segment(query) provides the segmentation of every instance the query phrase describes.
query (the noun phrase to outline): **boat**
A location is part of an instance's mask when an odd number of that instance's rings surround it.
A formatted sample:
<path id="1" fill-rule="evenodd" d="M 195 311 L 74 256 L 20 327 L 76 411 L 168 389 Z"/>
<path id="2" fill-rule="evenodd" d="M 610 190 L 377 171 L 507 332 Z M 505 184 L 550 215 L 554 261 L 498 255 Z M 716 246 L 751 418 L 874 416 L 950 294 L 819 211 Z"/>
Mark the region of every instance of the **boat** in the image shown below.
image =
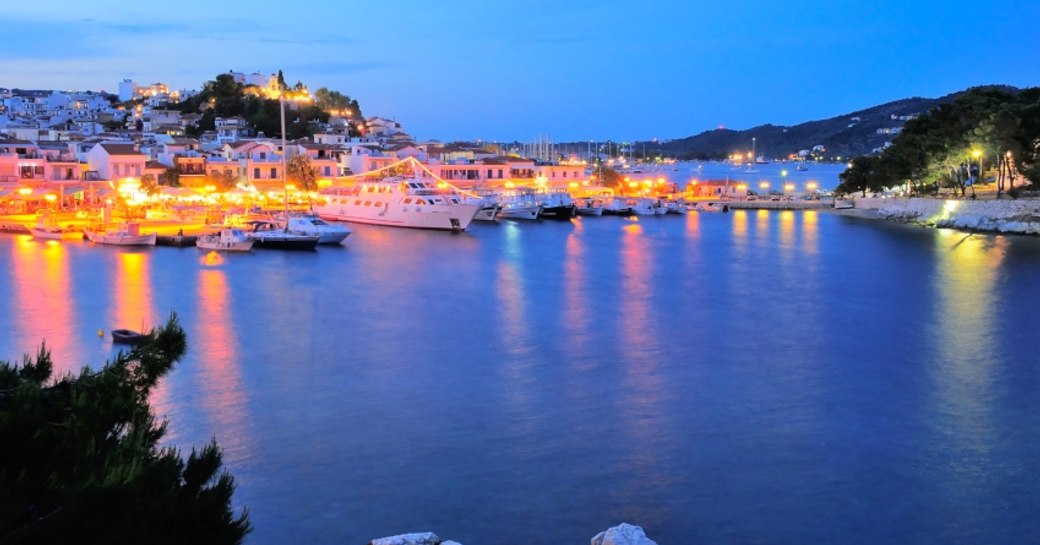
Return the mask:
<path id="1" fill-rule="evenodd" d="M 604 212 L 604 208 L 603 201 L 600 199 L 589 197 L 576 199 L 575 203 L 577 214 L 583 216 L 602 216 Z"/>
<path id="2" fill-rule="evenodd" d="M 727 204 L 715 202 L 698 202 L 696 205 L 696 210 L 699 212 L 728 212 L 729 208 Z"/>
<path id="3" fill-rule="evenodd" d="M 104 230 L 86 229 L 84 233 L 87 239 L 92 242 L 98 244 L 126 246 L 156 246 L 156 233 L 141 234 L 139 230 L 139 224 L 131 222 L 122 225 L 116 229 L 112 230 Z"/>
<path id="4" fill-rule="evenodd" d="M 655 207 L 653 205 L 653 199 L 637 197 L 635 198 L 629 198 L 627 202 L 632 214 L 639 216 L 651 216 L 656 215 Z"/>
<path id="5" fill-rule="evenodd" d="M 83 236 L 83 232 L 79 231 L 74 231 L 66 227 L 62 227 L 55 221 L 50 221 L 41 215 L 37 224 L 29 228 L 30 233 L 35 239 L 50 240 L 82 240 Z"/>
<path id="6" fill-rule="evenodd" d="M 809 170 L 809 166 L 807 165 L 805 161 L 801 161 L 795 166 L 795 170 L 800 171 L 805 171 Z"/>
<path id="7" fill-rule="evenodd" d="M 462 201 L 468 203 L 478 204 L 480 207 L 473 221 L 496 222 L 501 211 L 502 206 L 496 199 L 495 195 L 491 194 L 464 194 Z"/>
<path id="8" fill-rule="evenodd" d="M 139 344 L 148 338 L 147 335 L 139 332 L 127 329 L 112 329 L 111 334 L 113 343 L 135 345 Z"/>
<path id="9" fill-rule="evenodd" d="M 668 212 L 668 208 L 666 204 L 663 199 L 657 198 L 651 198 L 651 207 L 654 211 L 655 215 L 666 215 Z"/>
<path id="10" fill-rule="evenodd" d="M 667 210 L 667 213 L 672 214 L 684 215 L 687 211 L 686 203 L 682 197 L 669 199 L 664 202 Z"/>
<path id="11" fill-rule="evenodd" d="M 253 220 L 249 223 L 253 230 L 246 233 L 246 237 L 254 241 L 255 248 L 294 250 L 315 250 L 320 237 L 316 235 L 305 235 L 292 233 L 286 230 L 283 225 L 271 220 Z"/>
<path id="12" fill-rule="evenodd" d="M 541 216 L 542 208 L 536 199 L 534 193 L 529 189 L 521 189 L 517 191 L 512 191 L 498 195 L 497 200 L 501 207 L 499 217 L 504 219 L 525 220 L 537 220 Z"/>
<path id="13" fill-rule="evenodd" d="M 318 235 L 318 244 L 334 245 L 342 243 L 353 231 L 345 226 L 336 224 L 331 224 L 313 215 L 305 216 L 291 216 L 288 221 L 287 229 L 290 233 L 306 235 Z"/>
<path id="14" fill-rule="evenodd" d="M 575 206 L 569 194 L 564 192 L 538 193 L 539 201 L 541 208 L 541 218 L 552 219 L 568 220 L 576 215 Z"/>
<path id="15" fill-rule="evenodd" d="M 184 247 L 196 246 L 198 235 L 185 235 L 180 231 L 175 235 L 157 235 L 156 245 L 161 246 Z"/>
<path id="16" fill-rule="evenodd" d="M 458 231 L 464 231 L 482 208 L 481 203 L 465 202 L 461 194 L 445 182 L 438 182 L 436 177 L 413 158 L 408 158 L 381 169 L 358 176 L 352 187 L 339 187 L 326 189 L 322 194 L 326 202 L 314 206 L 314 210 L 321 219 L 397 227 Z"/>
<path id="17" fill-rule="evenodd" d="M 613 197 L 605 201 L 603 207 L 603 215 L 627 215 L 631 214 L 631 205 L 628 198 L 621 197 Z"/>
<path id="18" fill-rule="evenodd" d="M 208 234 L 199 236 L 196 241 L 196 246 L 201 249 L 216 251 L 235 251 L 246 252 L 251 251 L 255 241 L 247 236 L 241 229 L 233 228 L 226 228 L 216 233 Z"/>

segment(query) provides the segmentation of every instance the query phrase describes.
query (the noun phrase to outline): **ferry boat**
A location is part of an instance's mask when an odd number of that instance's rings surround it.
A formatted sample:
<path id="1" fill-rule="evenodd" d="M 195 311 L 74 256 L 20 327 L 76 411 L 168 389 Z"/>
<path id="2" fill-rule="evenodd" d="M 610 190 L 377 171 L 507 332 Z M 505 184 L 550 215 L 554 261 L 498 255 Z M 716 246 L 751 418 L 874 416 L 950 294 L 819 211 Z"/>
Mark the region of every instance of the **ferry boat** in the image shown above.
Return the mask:
<path id="1" fill-rule="evenodd" d="M 445 183 L 437 183 L 436 178 L 416 177 L 415 172 L 423 166 L 410 158 L 373 172 L 360 175 L 352 187 L 337 187 L 323 191 L 326 202 L 314 206 L 315 213 L 322 219 L 329 220 L 398 227 L 461 231 L 466 229 L 484 205 L 479 203 L 465 202 L 462 195 Z M 408 170 L 413 172 L 404 175 L 398 174 Z"/>

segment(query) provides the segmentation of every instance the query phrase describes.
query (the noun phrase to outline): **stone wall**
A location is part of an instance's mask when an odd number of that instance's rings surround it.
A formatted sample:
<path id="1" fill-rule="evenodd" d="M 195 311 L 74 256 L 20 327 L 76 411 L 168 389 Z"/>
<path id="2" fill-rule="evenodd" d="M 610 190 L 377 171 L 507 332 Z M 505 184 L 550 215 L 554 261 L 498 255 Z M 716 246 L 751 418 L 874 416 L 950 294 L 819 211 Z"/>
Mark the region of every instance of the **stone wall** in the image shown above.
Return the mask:
<path id="1" fill-rule="evenodd" d="M 1040 234 L 1040 200 L 1030 199 L 971 200 L 966 199 L 906 198 L 856 198 L 854 208 L 862 210 L 873 210 L 879 218 L 917 223 L 930 226 L 980 231 L 988 231 L 1006 233 Z"/>

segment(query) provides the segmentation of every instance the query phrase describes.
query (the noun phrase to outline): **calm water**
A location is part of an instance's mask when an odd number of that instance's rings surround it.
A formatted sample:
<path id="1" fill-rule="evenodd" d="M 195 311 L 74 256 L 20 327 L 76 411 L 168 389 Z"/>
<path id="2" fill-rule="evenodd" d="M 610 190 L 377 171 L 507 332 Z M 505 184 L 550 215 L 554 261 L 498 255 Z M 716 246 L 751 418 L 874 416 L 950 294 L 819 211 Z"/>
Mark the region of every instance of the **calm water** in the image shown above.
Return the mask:
<path id="1" fill-rule="evenodd" d="M 0 290 L 0 358 L 17 359 L 44 338 L 66 370 L 101 362 L 113 354 L 111 342 L 96 330 L 156 324 L 175 309 L 189 335 L 190 352 L 156 394 L 157 409 L 171 419 L 170 441 L 187 449 L 216 437 L 238 482 L 237 502 L 249 506 L 255 528 L 248 544 L 354 543 L 405 531 L 431 530 L 466 544 L 586 543 L 593 534 L 622 520 L 642 525 L 662 545 L 701 543 L 1023 543 L 1040 541 L 1040 409 L 1040 368 L 1035 345 L 1040 240 L 921 229 L 846 218 L 823 212 L 750 212 L 639 219 L 594 218 L 565 223 L 479 225 L 462 235 L 359 227 L 344 247 L 299 254 L 265 251 L 220 257 L 189 249 L 120 250 L 77 243 L 43 244 L 21 236 L 0 236 L 0 264 L 8 275 Z"/>

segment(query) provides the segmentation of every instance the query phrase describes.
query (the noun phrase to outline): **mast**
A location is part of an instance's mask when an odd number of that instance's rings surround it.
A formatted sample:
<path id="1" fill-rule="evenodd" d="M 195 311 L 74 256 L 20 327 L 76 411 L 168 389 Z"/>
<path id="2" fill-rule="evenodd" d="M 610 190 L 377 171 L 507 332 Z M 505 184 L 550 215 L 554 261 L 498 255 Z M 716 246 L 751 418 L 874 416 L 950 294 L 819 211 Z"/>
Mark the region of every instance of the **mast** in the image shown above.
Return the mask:
<path id="1" fill-rule="evenodd" d="M 284 95 L 285 89 L 282 89 L 279 96 L 280 106 L 281 136 L 281 166 L 283 182 L 285 218 L 284 231 L 288 233 L 289 213 L 289 199 L 287 179 L 286 144 L 286 133 L 285 114 Z"/>

